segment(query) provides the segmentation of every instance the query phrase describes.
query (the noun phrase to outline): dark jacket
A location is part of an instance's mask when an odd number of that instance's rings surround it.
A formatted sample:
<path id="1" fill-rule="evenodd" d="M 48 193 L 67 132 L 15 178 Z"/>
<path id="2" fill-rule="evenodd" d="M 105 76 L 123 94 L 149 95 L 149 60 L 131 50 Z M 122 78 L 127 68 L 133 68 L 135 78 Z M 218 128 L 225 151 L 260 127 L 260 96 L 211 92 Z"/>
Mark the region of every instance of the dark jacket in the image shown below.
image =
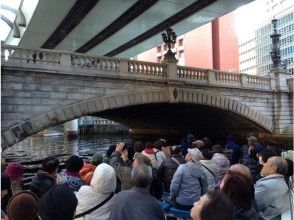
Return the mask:
<path id="1" fill-rule="evenodd" d="M 179 165 L 173 160 L 171 158 L 168 158 L 164 159 L 159 168 L 157 173 L 159 178 L 161 179 L 164 187 L 164 191 L 166 192 L 170 192 L 170 186 L 173 176 L 177 169 Z M 178 155 L 172 155 L 171 157 L 175 158 L 180 164 L 182 164 L 186 163 L 185 159 L 182 156 Z"/>
<path id="2" fill-rule="evenodd" d="M 30 184 L 30 190 L 36 194 L 39 198 L 46 192 L 55 185 L 56 185 L 56 182 L 53 176 L 50 174 L 41 170 L 39 170 L 35 176 Z"/>
<path id="3" fill-rule="evenodd" d="M 114 204 L 112 208 L 110 216 L 110 220 L 165 220 L 164 215 L 160 207 L 160 203 L 153 197 L 149 194 L 148 189 L 139 188 L 135 187 L 131 188 L 133 189 L 122 191 L 116 195 L 115 199 Z"/>
<path id="4" fill-rule="evenodd" d="M 234 212 L 235 216 L 235 220 L 257 220 L 258 218 L 257 214 L 254 208 L 252 206 L 251 209 L 246 210 L 242 209 L 235 210 Z"/>
<path id="5" fill-rule="evenodd" d="M 116 190 L 115 191 L 116 193 L 121 191 L 122 190 L 130 189 L 132 187 L 131 178 L 131 162 L 129 161 L 124 162 L 120 155 L 115 151 L 111 155 L 109 163 L 114 169 L 116 174 L 117 180 Z"/>

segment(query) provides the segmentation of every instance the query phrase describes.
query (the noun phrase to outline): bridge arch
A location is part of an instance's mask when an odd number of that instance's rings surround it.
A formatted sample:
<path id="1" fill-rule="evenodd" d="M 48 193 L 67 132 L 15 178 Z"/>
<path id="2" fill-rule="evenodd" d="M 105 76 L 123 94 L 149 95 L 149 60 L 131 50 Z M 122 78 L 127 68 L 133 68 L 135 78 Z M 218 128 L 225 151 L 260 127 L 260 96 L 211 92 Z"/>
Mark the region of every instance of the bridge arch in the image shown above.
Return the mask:
<path id="1" fill-rule="evenodd" d="M 10 127 L 2 132 L 1 145 L 3 150 L 13 145 L 29 136 L 45 129 L 83 116 L 90 115 L 100 112 L 124 107 L 148 104 L 165 103 L 182 103 L 203 105 L 213 107 L 219 109 L 226 110 L 248 119 L 263 128 L 268 132 L 273 132 L 273 121 L 268 117 L 246 105 L 234 100 L 224 97 L 220 97 L 213 94 L 201 92 L 194 89 L 188 89 L 172 87 L 160 89 L 154 90 L 130 92 L 121 94 L 116 94 L 108 96 L 104 96 L 90 99 L 72 104 L 34 116 L 16 125 Z"/>

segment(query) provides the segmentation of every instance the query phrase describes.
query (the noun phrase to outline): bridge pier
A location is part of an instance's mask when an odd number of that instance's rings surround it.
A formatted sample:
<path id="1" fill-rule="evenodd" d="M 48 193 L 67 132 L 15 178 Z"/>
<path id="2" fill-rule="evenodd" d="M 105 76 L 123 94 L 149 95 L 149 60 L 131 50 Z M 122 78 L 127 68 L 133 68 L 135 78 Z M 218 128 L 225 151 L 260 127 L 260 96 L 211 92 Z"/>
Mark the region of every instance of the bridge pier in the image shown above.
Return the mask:
<path id="1" fill-rule="evenodd" d="M 78 119 L 74 119 L 74 120 L 69 121 L 65 123 L 65 133 L 68 139 L 71 139 L 77 137 L 79 134 Z"/>
<path id="2" fill-rule="evenodd" d="M 272 78 L 273 98 L 273 115 L 274 135 L 276 135 L 287 138 L 287 137 L 292 138 L 293 136 L 293 82 L 293 78 L 289 78 L 287 71 L 283 69 L 278 68 L 270 70 L 270 74 Z"/>

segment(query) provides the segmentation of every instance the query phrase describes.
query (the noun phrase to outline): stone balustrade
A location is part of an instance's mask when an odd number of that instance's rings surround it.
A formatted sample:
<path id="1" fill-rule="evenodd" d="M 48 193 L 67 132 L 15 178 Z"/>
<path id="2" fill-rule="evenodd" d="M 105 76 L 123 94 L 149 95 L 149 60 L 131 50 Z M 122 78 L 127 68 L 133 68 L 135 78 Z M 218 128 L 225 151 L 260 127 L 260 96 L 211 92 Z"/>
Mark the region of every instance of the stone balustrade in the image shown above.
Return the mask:
<path id="1" fill-rule="evenodd" d="M 128 60 L 128 72 L 131 73 L 135 73 L 147 76 L 154 76 L 167 77 L 166 66 L 166 65 L 155 63 L 150 62 L 146 62 L 130 60 L 129 62 Z"/>
<path id="2" fill-rule="evenodd" d="M 72 54 L 71 57 L 71 63 L 73 66 L 77 66 L 83 68 L 88 68 L 96 70 L 115 71 L 119 71 L 119 67 L 120 61 L 119 59 L 104 57 L 97 57 L 84 55 L 78 54 Z"/>
<path id="3" fill-rule="evenodd" d="M 272 86 L 276 84 L 272 82 L 273 78 L 260 76 L 255 76 L 242 73 L 234 73 L 208 69 L 180 66 L 176 66 L 175 76 L 172 76 L 172 73 L 167 72 L 172 70 L 169 67 L 170 63 L 156 63 L 122 59 L 99 56 L 92 56 L 76 53 L 43 49 L 27 49 L 14 46 L 2 45 L 1 56 L 1 65 L 16 68 L 33 68 L 61 72 L 64 70 L 73 74 L 78 74 L 80 70 L 85 74 L 95 73 L 97 76 L 103 71 L 108 72 L 106 76 L 117 76 L 122 78 L 136 75 L 136 79 L 148 80 L 148 77 L 155 79 L 162 80 L 170 79 L 189 84 L 202 84 L 214 86 L 236 87 L 263 90 L 276 90 Z"/>
<path id="4" fill-rule="evenodd" d="M 178 71 L 178 77 L 180 78 L 184 78 L 200 80 L 207 80 L 208 78 L 208 71 L 207 69 L 195 68 L 190 67 L 178 66 L 177 73 Z"/>
<path id="5" fill-rule="evenodd" d="M 226 72 L 217 71 L 216 73 L 215 71 L 215 79 L 217 82 L 224 83 L 235 83 L 240 84 L 241 82 L 241 74 L 236 73 Z"/>
<path id="6" fill-rule="evenodd" d="M 18 63 L 31 64 L 29 63 L 37 64 L 41 63 L 42 64 L 60 64 L 61 52 L 59 51 L 50 50 L 42 49 L 26 49 L 18 47 L 12 46 L 2 45 L 1 50 L 1 65 L 2 65 L 7 62 L 12 63 Z"/>

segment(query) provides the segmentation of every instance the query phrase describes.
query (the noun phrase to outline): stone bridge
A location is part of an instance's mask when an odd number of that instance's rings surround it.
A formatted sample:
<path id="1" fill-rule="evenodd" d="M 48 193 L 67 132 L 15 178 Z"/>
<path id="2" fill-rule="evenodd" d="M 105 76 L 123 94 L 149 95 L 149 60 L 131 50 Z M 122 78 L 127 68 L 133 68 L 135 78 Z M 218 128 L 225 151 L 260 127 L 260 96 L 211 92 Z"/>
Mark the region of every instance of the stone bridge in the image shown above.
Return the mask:
<path id="1" fill-rule="evenodd" d="M 293 113 L 293 80 L 282 70 L 278 69 L 272 70 L 268 77 L 253 76 L 248 74 L 224 72 L 215 70 L 177 66 L 176 61 L 167 61 L 162 64 L 114 58 L 89 56 L 82 54 L 50 50 L 26 49 L 13 46 L 2 45 L 1 56 L 2 85 L 1 90 L 1 96 L 2 100 L 1 113 L 2 134 L 1 141 L 2 150 L 46 128 L 53 126 L 84 116 L 98 116 L 119 122 L 138 132 L 146 131 L 151 133 L 155 130 L 162 131 L 194 131 L 202 135 L 221 133 L 254 133 L 292 137 Z"/>

